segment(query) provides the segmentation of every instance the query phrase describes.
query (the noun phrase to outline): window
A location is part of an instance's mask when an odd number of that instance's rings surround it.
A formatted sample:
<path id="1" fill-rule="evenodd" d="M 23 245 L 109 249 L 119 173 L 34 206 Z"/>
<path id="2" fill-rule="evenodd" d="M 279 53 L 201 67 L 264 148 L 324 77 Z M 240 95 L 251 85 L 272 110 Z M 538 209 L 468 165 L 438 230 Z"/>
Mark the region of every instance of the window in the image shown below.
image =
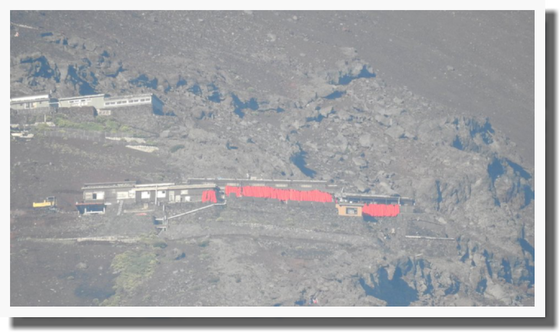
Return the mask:
<path id="1" fill-rule="evenodd" d="M 346 214 L 351 215 L 356 215 L 358 213 L 357 208 L 347 208 L 346 210 Z"/>
<path id="2" fill-rule="evenodd" d="M 187 190 L 181 190 L 181 195 L 188 195 L 189 191 Z"/>
<path id="3" fill-rule="evenodd" d="M 141 192 L 141 199 L 150 199 L 151 196 L 149 191 L 145 191 Z"/>
<path id="4" fill-rule="evenodd" d="M 93 193 L 92 194 L 92 199 L 95 200 L 103 200 L 104 198 L 104 192 L 95 192 Z"/>
<path id="5" fill-rule="evenodd" d="M 157 197 L 160 198 L 165 198 L 166 196 L 166 192 L 165 190 L 161 190 L 157 192 Z"/>

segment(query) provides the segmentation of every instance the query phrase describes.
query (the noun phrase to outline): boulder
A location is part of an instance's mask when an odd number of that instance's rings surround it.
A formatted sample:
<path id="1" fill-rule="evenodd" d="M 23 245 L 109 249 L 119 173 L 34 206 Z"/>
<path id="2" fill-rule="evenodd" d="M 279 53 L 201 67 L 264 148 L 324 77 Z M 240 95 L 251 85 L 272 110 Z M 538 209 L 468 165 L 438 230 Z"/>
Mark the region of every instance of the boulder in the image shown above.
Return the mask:
<path id="1" fill-rule="evenodd" d="M 393 138 L 393 139 L 397 139 L 401 137 L 404 133 L 405 132 L 403 128 L 397 125 L 396 126 L 392 126 L 386 130 L 385 129 L 385 134 Z"/>
<path id="2" fill-rule="evenodd" d="M 319 114 L 325 117 L 326 117 L 333 112 L 333 107 L 331 106 L 329 107 L 322 108 L 319 110 Z"/>
<path id="3" fill-rule="evenodd" d="M 354 181 L 353 184 L 357 189 L 358 191 L 362 193 L 367 191 L 369 189 L 367 184 L 363 181 L 359 179 L 358 179 Z"/>
<path id="4" fill-rule="evenodd" d="M 371 135 L 368 133 L 361 135 L 359 139 L 359 143 L 362 147 L 366 147 L 366 148 L 371 146 L 372 142 L 371 141 Z"/>
<path id="5" fill-rule="evenodd" d="M 165 130 L 161 132 L 159 136 L 161 138 L 168 138 L 170 133 L 170 130 Z"/>
<path id="6" fill-rule="evenodd" d="M 81 262 L 76 265 L 76 269 L 83 270 L 85 270 L 89 267 L 88 266 L 86 263 L 82 262 Z"/>
<path id="7" fill-rule="evenodd" d="M 360 157 L 353 157 L 352 160 L 355 165 L 361 168 L 363 168 L 367 167 L 368 163 L 364 158 Z"/>
<path id="8" fill-rule="evenodd" d="M 391 120 L 389 117 L 382 115 L 377 114 L 379 115 L 375 115 L 374 119 L 380 124 L 384 126 L 389 127 L 391 124 Z"/>

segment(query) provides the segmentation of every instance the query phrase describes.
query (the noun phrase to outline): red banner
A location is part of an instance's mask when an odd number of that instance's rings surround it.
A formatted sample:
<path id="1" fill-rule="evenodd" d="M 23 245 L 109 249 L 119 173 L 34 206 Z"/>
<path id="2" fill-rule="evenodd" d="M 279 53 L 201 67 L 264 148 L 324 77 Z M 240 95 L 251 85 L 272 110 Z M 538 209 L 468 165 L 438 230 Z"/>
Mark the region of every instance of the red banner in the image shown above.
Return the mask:
<path id="1" fill-rule="evenodd" d="M 365 204 L 363 207 L 362 213 L 373 217 L 395 217 L 400 213 L 400 209 L 399 205 L 374 204 Z"/>
<path id="2" fill-rule="evenodd" d="M 217 200 L 215 191 L 211 190 L 207 190 L 202 193 L 202 202 L 208 202 L 217 203 Z"/>
<path id="3" fill-rule="evenodd" d="M 324 202 L 332 202 L 332 195 L 328 193 L 317 190 L 307 191 L 302 191 L 291 189 L 280 189 L 262 186 L 250 186 L 238 187 L 226 186 L 225 191 L 227 197 L 232 193 L 235 193 L 237 197 L 243 196 L 275 199 L 283 201 L 301 201 Z"/>
<path id="4" fill-rule="evenodd" d="M 236 194 L 237 197 L 241 197 L 241 187 L 227 186 L 225 188 L 225 193 L 228 198 L 232 192 L 233 193 Z"/>

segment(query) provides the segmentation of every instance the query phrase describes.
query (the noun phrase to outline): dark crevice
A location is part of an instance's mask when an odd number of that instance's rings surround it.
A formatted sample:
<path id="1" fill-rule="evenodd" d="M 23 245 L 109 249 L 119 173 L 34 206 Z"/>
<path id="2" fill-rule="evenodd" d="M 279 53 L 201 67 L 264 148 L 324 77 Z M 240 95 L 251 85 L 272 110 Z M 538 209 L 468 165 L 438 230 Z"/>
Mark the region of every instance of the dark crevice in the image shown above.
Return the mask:
<path id="1" fill-rule="evenodd" d="M 42 77 L 48 79 L 54 79 L 58 84 L 60 81 L 60 73 L 56 64 L 53 69 L 49 63 L 45 56 L 41 56 L 38 58 L 28 58 L 24 59 L 19 63 L 26 63 L 33 64 L 29 71 L 29 75 L 32 77 Z"/>
<path id="2" fill-rule="evenodd" d="M 307 156 L 307 152 L 306 152 L 300 148 L 302 147 L 298 145 L 300 151 L 298 153 L 294 154 L 290 157 L 290 162 L 291 162 L 305 175 L 313 179 L 317 172 L 313 170 L 306 167 L 306 163 L 305 158 Z"/>
<path id="3" fill-rule="evenodd" d="M 372 78 L 376 77 L 376 73 L 370 73 L 367 69 L 365 65 L 364 65 L 362 69 L 358 75 L 354 76 L 346 74 L 346 75 L 339 77 L 337 85 L 348 85 L 352 80 L 362 78 Z"/>
<path id="4" fill-rule="evenodd" d="M 453 295 L 458 293 L 460 289 L 461 283 L 459 280 L 455 279 L 453 279 L 453 282 L 444 292 L 445 295 Z"/>
<path id="5" fill-rule="evenodd" d="M 534 192 L 529 185 L 525 185 L 523 186 L 524 198 L 524 205 L 521 207 L 522 209 L 529 205 L 534 199 Z"/>
<path id="6" fill-rule="evenodd" d="M 220 93 L 218 87 L 212 83 L 207 85 L 208 91 L 212 93 L 207 97 L 208 100 L 213 102 L 215 103 L 219 103 L 222 101 Z"/>
<path id="7" fill-rule="evenodd" d="M 198 84 L 194 84 L 194 85 L 186 90 L 196 95 L 201 95 L 202 93 L 202 91 L 199 85 Z"/>
<path id="8" fill-rule="evenodd" d="M 476 290 L 479 293 L 483 295 L 487 287 L 487 279 L 485 278 L 481 280 L 480 280 L 477 285 Z"/>
<path id="9" fill-rule="evenodd" d="M 502 268 L 498 276 L 503 278 L 506 282 L 511 283 L 512 283 L 512 273 L 510 264 L 508 260 L 504 259 L 502 259 Z"/>
<path id="10" fill-rule="evenodd" d="M 495 180 L 499 177 L 505 173 L 505 172 L 504 168 L 499 159 L 495 158 L 494 158 L 491 164 L 489 164 L 487 170 L 490 177 L 492 181 L 492 185 L 494 185 Z"/>
<path id="11" fill-rule="evenodd" d="M 506 159 L 506 161 L 510 167 L 514 170 L 515 173 L 525 179 L 530 179 L 531 177 L 532 176 L 519 165 L 520 164 L 515 163 L 508 159 Z"/>
<path id="12" fill-rule="evenodd" d="M 236 146 L 230 145 L 230 144 L 228 141 L 226 144 L 226 148 L 229 150 L 236 150 L 239 148 Z"/>
<path id="13" fill-rule="evenodd" d="M 492 136 L 495 132 L 490 123 L 488 119 L 487 118 L 485 122 L 482 126 L 477 122 L 474 120 L 470 121 L 470 132 L 471 138 L 473 138 L 478 135 L 480 135 L 484 143 L 488 145 L 489 144 L 493 143 L 493 139 Z"/>
<path id="14" fill-rule="evenodd" d="M 454 139 L 453 144 L 452 146 L 457 149 L 462 150 L 464 150 L 463 144 L 462 144 L 460 139 L 459 136 L 456 136 L 455 141 Z"/>
<path id="15" fill-rule="evenodd" d="M 488 272 L 491 278 L 493 277 L 493 272 L 491 267 L 490 260 L 493 257 L 486 251 L 488 250 L 484 250 L 483 253 L 484 258 L 485 256 L 485 261 Z"/>
<path id="16" fill-rule="evenodd" d="M 400 267 L 396 267 L 392 279 L 388 279 L 388 273 L 385 268 L 381 268 L 377 271 L 378 277 L 378 283 L 374 280 L 372 275 L 370 273 L 370 279 L 374 286 L 372 287 L 367 284 L 363 278 L 358 279 L 367 296 L 372 296 L 387 302 L 387 306 L 408 306 L 413 302 L 418 300 L 418 294 L 416 290 L 408 285 L 402 278 L 402 272 Z"/>
<path id="17" fill-rule="evenodd" d="M 245 114 L 243 111 L 244 109 L 257 110 L 259 109 L 259 105 L 256 99 L 252 98 L 248 101 L 244 103 L 240 100 L 238 96 L 232 93 L 231 95 L 233 100 L 234 112 L 237 115 L 241 118 L 243 118 Z"/>
<path id="18" fill-rule="evenodd" d="M 437 199 L 437 206 L 436 210 L 439 211 L 440 209 L 440 204 L 442 201 L 442 194 L 440 186 L 440 181 L 438 180 L 436 181 Z"/>
<path id="19" fill-rule="evenodd" d="M 106 77 L 115 78 L 116 78 L 120 73 L 125 71 L 122 66 L 119 66 L 115 72 L 110 74 L 105 74 Z"/>
<path id="20" fill-rule="evenodd" d="M 431 275 L 429 274 L 427 275 L 426 276 L 426 281 L 427 287 L 425 291 L 424 289 L 423 295 L 432 294 L 432 293 L 434 289 L 433 284 L 432 286 L 432 282 Z"/>
<path id="21" fill-rule="evenodd" d="M 187 85 L 187 81 L 184 78 L 180 77 L 177 82 L 176 84 L 176 88 L 183 86 L 186 86 Z"/>
<path id="22" fill-rule="evenodd" d="M 343 91 L 334 91 L 334 92 L 324 97 L 326 99 L 332 100 L 335 99 L 342 97 L 347 92 Z"/>
<path id="23" fill-rule="evenodd" d="M 93 95 L 97 93 L 94 87 L 97 85 L 98 80 L 92 72 L 81 71 L 77 71 L 74 66 L 68 66 L 68 74 L 67 78 L 75 87 L 77 86 L 80 95 Z"/>
<path id="24" fill-rule="evenodd" d="M 465 253 L 461 258 L 460 260 L 464 263 L 470 256 L 469 254 L 470 252 L 468 246 L 467 249 Z"/>
<path id="25" fill-rule="evenodd" d="M 138 78 L 130 80 L 129 83 L 130 83 L 138 87 L 145 87 L 153 89 L 157 89 L 158 83 L 158 79 L 156 78 L 150 80 L 147 75 L 143 74 L 138 77 Z"/>
<path id="26" fill-rule="evenodd" d="M 315 121 L 316 122 L 321 122 L 325 117 L 321 114 L 316 115 L 318 116 L 312 117 L 308 117 L 306 118 L 306 122 L 311 122 Z"/>

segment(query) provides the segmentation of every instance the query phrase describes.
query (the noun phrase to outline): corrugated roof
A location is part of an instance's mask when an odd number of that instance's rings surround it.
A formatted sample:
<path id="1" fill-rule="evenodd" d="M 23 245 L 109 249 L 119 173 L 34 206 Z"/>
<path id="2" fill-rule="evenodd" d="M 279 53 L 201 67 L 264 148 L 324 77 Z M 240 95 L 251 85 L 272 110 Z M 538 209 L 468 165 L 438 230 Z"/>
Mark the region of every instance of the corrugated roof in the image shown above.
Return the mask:
<path id="1" fill-rule="evenodd" d="M 97 183 L 87 183 L 83 185 L 82 190 L 91 189 L 106 189 L 122 187 L 133 187 L 137 184 L 136 183 L 135 181 L 125 181 L 121 182 L 117 182 Z"/>
<path id="2" fill-rule="evenodd" d="M 172 184 L 170 185 L 153 185 L 137 186 L 133 189 L 138 192 L 138 191 L 165 190 L 170 190 L 193 189 L 209 189 L 214 188 L 217 186 L 214 184 Z"/>
<path id="3" fill-rule="evenodd" d="M 115 100 L 128 99 L 135 98 L 150 97 L 155 96 L 151 93 L 147 93 L 149 94 L 138 94 L 132 95 L 118 96 L 106 97 L 105 100 L 108 101 Z"/>
<path id="4" fill-rule="evenodd" d="M 12 98 L 10 100 L 11 104 L 13 102 L 19 102 L 35 100 L 49 100 L 50 98 L 50 94 L 46 94 L 42 95 L 37 95 L 27 96 Z"/>
<path id="5" fill-rule="evenodd" d="M 79 96 L 60 98 L 57 100 L 61 101 L 65 101 L 78 99 L 95 98 L 104 97 L 107 95 L 105 94 L 99 94 L 95 95 L 89 95 Z"/>
<path id="6" fill-rule="evenodd" d="M 242 179 L 236 178 L 188 178 L 187 182 L 192 180 L 195 181 L 226 181 L 249 182 L 264 182 L 287 183 L 328 183 L 324 180 L 293 180 L 271 179 L 252 179 L 240 178 Z"/>

